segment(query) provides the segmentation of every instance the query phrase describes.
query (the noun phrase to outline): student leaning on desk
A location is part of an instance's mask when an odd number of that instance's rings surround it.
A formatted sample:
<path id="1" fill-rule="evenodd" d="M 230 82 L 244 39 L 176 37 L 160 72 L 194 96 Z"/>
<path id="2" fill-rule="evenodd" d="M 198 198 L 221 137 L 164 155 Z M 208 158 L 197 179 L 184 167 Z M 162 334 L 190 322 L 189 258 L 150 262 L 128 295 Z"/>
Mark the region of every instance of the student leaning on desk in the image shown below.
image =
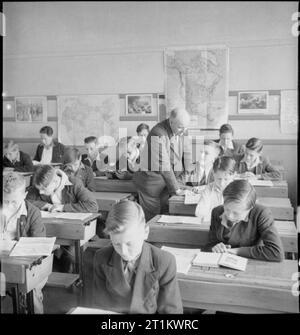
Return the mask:
<path id="1" fill-rule="evenodd" d="M 280 172 L 270 163 L 268 157 L 262 156 L 263 144 L 261 140 L 257 138 L 250 138 L 247 142 L 245 146 L 245 153 L 241 155 L 236 156 L 235 158 L 237 162 L 237 172 L 243 176 L 250 178 L 255 178 L 269 180 L 280 180 L 281 176 Z"/>
<path id="2" fill-rule="evenodd" d="M 260 205 L 256 204 L 256 193 L 254 188 L 247 180 L 235 180 L 228 185 L 223 192 L 224 204 L 213 209 L 211 217 L 211 223 L 209 233 L 209 241 L 205 248 L 207 251 L 220 252 L 220 253 L 227 252 L 245 257 L 268 261 L 282 261 L 284 257 L 284 252 L 281 240 L 275 227 L 273 218 L 270 210 Z"/>
<path id="3" fill-rule="evenodd" d="M 27 200 L 31 202 L 39 208 L 39 209 L 52 212 L 83 212 L 94 213 L 98 212 L 98 204 L 92 192 L 85 188 L 80 180 L 76 178 L 67 176 L 64 172 L 49 165 L 45 165 L 38 168 L 34 176 L 33 185 L 28 189 Z M 56 251 L 55 255 L 60 259 L 62 256 L 62 260 L 58 264 L 65 272 L 73 272 L 74 256 L 75 251 L 74 247 L 65 247 L 60 249 L 60 251 Z"/>
<path id="4" fill-rule="evenodd" d="M 142 207 L 138 204 L 130 200 L 124 200 L 114 205 L 108 215 L 106 223 L 106 233 L 109 234 L 112 244 L 97 251 L 94 258 L 93 306 L 112 311 L 123 313 L 145 314 L 154 313 L 182 313 L 182 303 L 178 283 L 176 277 L 176 264 L 174 256 L 169 253 L 149 244 L 145 242 L 149 233 L 149 226 L 146 225 L 144 213 Z"/>
<path id="5" fill-rule="evenodd" d="M 18 172 L 30 172 L 34 170 L 33 164 L 29 155 L 20 150 L 18 144 L 17 144 L 12 141 L 11 141 L 4 146 L 4 155 L 2 163 L 2 165 L 4 169 L 10 169 L 14 170 Z"/>
<path id="6" fill-rule="evenodd" d="M 17 240 L 21 237 L 46 237 L 46 232 L 45 227 L 42 222 L 40 210 L 25 199 L 27 192 L 25 192 L 26 182 L 23 176 L 15 172 L 11 172 L 3 176 L 3 211 L 1 221 L 1 232 L 0 239 Z M 34 308 L 35 314 L 43 313 L 43 298 L 42 289 L 48 280 L 46 279 L 33 290 Z"/>

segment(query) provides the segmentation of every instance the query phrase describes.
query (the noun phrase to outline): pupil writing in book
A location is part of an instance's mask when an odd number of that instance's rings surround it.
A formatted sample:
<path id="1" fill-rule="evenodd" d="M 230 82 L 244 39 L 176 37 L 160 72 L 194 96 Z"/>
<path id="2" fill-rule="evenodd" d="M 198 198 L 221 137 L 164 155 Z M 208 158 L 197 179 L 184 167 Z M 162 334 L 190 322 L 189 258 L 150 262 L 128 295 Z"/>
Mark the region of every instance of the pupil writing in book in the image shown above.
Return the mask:
<path id="1" fill-rule="evenodd" d="M 200 217 L 204 222 L 210 222 L 211 212 L 213 208 L 223 204 L 223 195 L 222 193 L 225 188 L 233 179 L 235 168 L 235 161 L 232 157 L 223 156 L 216 159 L 213 164 L 213 176 L 214 181 L 205 186 L 203 190 L 200 192 L 201 196 L 196 208 L 195 216 Z"/>
<path id="2" fill-rule="evenodd" d="M 263 206 L 256 204 L 256 193 L 254 187 L 246 180 L 235 180 L 226 187 L 223 192 L 224 204 L 213 209 L 211 217 L 211 224 L 209 232 L 209 241 L 205 249 L 209 251 L 222 253 L 227 252 L 243 257 L 263 260 L 268 261 L 275 261 L 279 262 L 283 260 L 284 254 L 280 238 L 274 224 L 274 220 L 269 209 Z"/>
<path id="3" fill-rule="evenodd" d="M 247 142 L 245 146 L 245 153 L 235 157 L 237 161 L 237 169 L 239 174 L 241 174 L 241 177 L 256 179 L 273 180 L 277 180 L 281 179 L 281 175 L 279 171 L 271 164 L 268 157 L 262 155 L 263 149 L 263 144 L 261 140 L 257 138 L 250 138 Z"/>
<path id="4" fill-rule="evenodd" d="M 78 178 L 74 177 L 68 177 L 62 170 L 56 169 L 49 165 L 40 166 L 35 173 L 32 186 L 28 189 L 27 200 L 29 201 L 41 210 L 52 212 L 69 212 L 96 213 L 98 210 L 98 205 L 93 193 L 86 189 Z M 55 255 L 57 259 L 54 260 L 61 270 L 65 272 L 72 272 L 74 263 L 74 246 L 67 246 L 55 251 Z M 57 261 L 58 258 L 61 261 Z"/>

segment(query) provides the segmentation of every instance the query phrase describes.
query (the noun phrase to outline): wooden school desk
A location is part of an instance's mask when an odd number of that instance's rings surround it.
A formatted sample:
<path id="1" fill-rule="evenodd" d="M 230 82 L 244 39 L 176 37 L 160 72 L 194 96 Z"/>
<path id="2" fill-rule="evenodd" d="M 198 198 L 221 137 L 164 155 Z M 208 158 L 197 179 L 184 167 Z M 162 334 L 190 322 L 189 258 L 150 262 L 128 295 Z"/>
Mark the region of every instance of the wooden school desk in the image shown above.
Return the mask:
<path id="1" fill-rule="evenodd" d="M 75 274 L 67 274 L 55 272 L 51 274 L 47 283 L 48 286 L 67 287 L 72 285 L 75 281 L 79 280 L 79 283 L 82 284 L 82 246 L 96 234 L 96 219 L 102 214 L 98 213 L 90 213 L 90 216 L 83 220 L 80 219 L 76 220 L 72 219 L 50 218 L 42 218 L 42 222 L 44 223 L 46 230 L 46 237 L 57 237 L 55 244 L 65 246 L 74 245 L 75 249 L 75 266 L 74 270 Z"/>
<path id="2" fill-rule="evenodd" d="M 93 194 L 95 197 L 98 203 L 99 209 L 101 211 L 110 211 L 113 205 L 124 199 L 129 198 L 131 195 L 131 193 L 127 193 L 109 192 L 93 192 Z"/>
<path id="3" fill-rule="evenodd" d="M 96 189 L 97 192 L 109 192 L 130 193 L 136 193 L 137 191 L 135 186 L 132 180 L 127 180 L 109 179 L 101 177 L 94 177 Z"/>
<path id="4" fill-rule="evenodd" d="M 157 222 L 162 215 L 157 215 L 148 222 L 150 229 L 149 235 L 147 241 L 151 243 L 173 247 L 184 248 L 203 248 L 208 242 L 208 236 L 210 223 L 208 222 L 200 223 L 199 225 L 182 223 L 163 223 Z M 283 245 L 284 252 L 298 253 L 297 240 L 297 230 L 293 221 L 275 221 L 275 224 Z"/>
<path id="5" fill-rule="evenodd" d="M 258 197 L 265 197 L 288 198 L 288 184 L 286 180 L 282 180 L 280 181 L 272 181 L 273 185 L 274 186 L 254 186 L 255 190 Z"/>
<path id="6" fill-rule="evenodd" d="M 182 300 L 184 307 L 204 309 L 237 313 L 299 313 L 298 298 L 292 294 L 292 288 L 296 280 L 292 281 L 292 275 L 297 273 L 297 261 L 291 260 L 285 260 L 279 263 L 275 262 L 267 262 L 249 259 L 247 266 L 246 271 L 239 271 L 230 269 L 223 267 L 218 268 L 198 267 L 192 266 L 187 275 L 177 273 Z"/>
<path id="7" fill-rule="evenodd" d="M 20 294 L 25 295 L 26 299 L 26 309 L 29 314 L 34 314 L 33 297 L 33 289 L 43 282 L 47 277 L 51 275 L 53 262 L 53 253 L 50 256 L 44 257 L 37 256 L 33 257 L 22 257 L 0 256 L 1 266 L 1 271 L 5 276 L 5 283 L 12 290 L 13 308 L 14 313 L 22 313 L 26 312 L 22 308 L 20 301 Z"/>
<path id="8" fill-rule="evenodd" d="M 287 220 L 289 221 L 294 220 L 294 211 L 289 199 L 287 198 L 272 198 L 264 197 L 262 198 L 258 198 L 257 202 L 260 204 L 270 208 L 275 220 Z M 172 196 L 169 200 L 169 213 L 172 215 L 188 215 L 195 216 L 196 204 L 190 205 L 184 205 L 184 196 Z"/>

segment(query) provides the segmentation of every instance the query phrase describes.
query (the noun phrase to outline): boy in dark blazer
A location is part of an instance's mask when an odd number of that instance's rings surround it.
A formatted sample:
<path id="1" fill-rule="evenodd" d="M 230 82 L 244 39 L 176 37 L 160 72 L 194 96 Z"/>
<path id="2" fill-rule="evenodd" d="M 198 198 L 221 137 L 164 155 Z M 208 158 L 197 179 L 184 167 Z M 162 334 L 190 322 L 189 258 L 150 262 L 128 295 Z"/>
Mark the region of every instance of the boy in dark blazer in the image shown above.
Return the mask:
<path id="1" fill-rule="evenodd" d="M 260 205 L 256 204 L 256 193 L 254 187 L 246 180 L 235 180 L 227 186 L 223 192 L 224 205 L 216 207 L 212 210 L 210 231 L 209 232 L 209 241 L 205 249 L 214 252 L 226 252 L 238 255 L 243 257 L 257 259 L 267 261 L 273 261 L 278 262 L 282 261 L 284 257 L 284 253 L 281 241 L 277 231 L 274 225 L 274 220 L 270 210 Z"/>
<path id="2" fill-rule="evenodd" d="M 179 289 L 176 277 L 176 265 L 174 256 L 169 253 L 162 250 L 145 242 L 149 233 L 149 226 L 146 225 L 143 211 L 140 205 L 130 200 L 125 200 L 114 205 L 108 216 L 106 223 L 106 232 L 110 236 L 112 244 L 99 250 L 95 255 L 94 262 L 94 274 L 93 297 L 94 306 L 99 308 L 122 313 L 138 314 L 159 313 L 182 313 L 182 303 Z"/>
<path id="3" fill-rule="evenodd" d="M 1 225 L 0 240 L 18 240 L 22 237 L 46 237 L 46 231 L 42 221 L 41 214 L 38 208 L 33 205 L 25 199 L 27 194 L 25 190 L 26 186 L 26 182 L 23 176 L 15 172 L 11 172 L 3 176 L 3 210 L 1 220 Z M 48 280 L 46 279 L 33 289 L 34 307 L 35 313 L 43 313 L 43 298 L 42 289 Z"/>
<path id="4" fill-rule="evenodd" d="M 37 148 L 36 153 L 32 162 L 36 165 L 40 164 L 61 163 L 63 162 L 64 153 L 65 149 L 64 145 L 56 141 L 54 141 L 53 136 L 53 130 L 50 126 L 46 126 L 41 128 L 40 132 L 40 136 L 43 144 L 39 144 Z"/>
<path id="5" fill-rule="evenodd" d="M 220 156 L 224 156 L 223 155 L 227 156 L 234 157 L 239 154 L 242 154 L 244 148 L 235 141 L 233 139 L 234 132 L 232 126 L 229 124 L 224 124 L 220 127 L 219 132 L 219 140 L 215 141 L 220 145 L 221 150 L 220 152 Z"/>
<path id="6" fill-rule="evenodd" d="M 268 180 L 281 180 L 281 174 L 270 162 L 268 157 L 262 155 L 263 148 L 263 144 L 261 140 L 257 138 L 250 138 L 247 142 L 245 146 L 245 150 L 244 154 L 236 156 L 235 158 L 237 162 L 237 172 L 243 176 L 247 178 L 252 178 Z"/>
<path id="7" fill-rule="evenodd" d="M 49 165 L 44 165 L 39 167 L 34 175 L 33 184 L 28 190 L 27 199 L 42 210 L 60 212 L 98 212 L 98 207 L 97 202 L 93 195 L 89 190 L 85 188 L 80 180 L 76 178 L 67 176 L 64 172 Z"/>
<path id="8" fill-rule="evenodd" d="M 5 145 L 4 149 L 5 155 L 3 158 L 3 168 L 11 168 L 18 172 L 29 172 L 34 170 L 33 164 L 29 155 L 19 150 L 19 148 L 18 144 L 17 144 L 12 141 L 9 142 L 9 143 Z"/>
<path id="9" fill-rule="evenodd" d="M 98 205 L 96 200 L 91 192 L 83 186 L 82 182 L 77 177 L 68 177 L 64 172 L 49 165 L 43 165 L 38 168 L 34 176 L 33 185 L 28 190 L 27 199 L 42 210 L 53 212 L 81 212 L 96 213 L 98 210 Z M 55 258 L 55 265 L 59 267 L 61 271 L 72 273 L 75 257 L 75 250 L 73 246 L 71 247 L 63 247 L 54 254 L 61 260 L 58 263 Z"/>

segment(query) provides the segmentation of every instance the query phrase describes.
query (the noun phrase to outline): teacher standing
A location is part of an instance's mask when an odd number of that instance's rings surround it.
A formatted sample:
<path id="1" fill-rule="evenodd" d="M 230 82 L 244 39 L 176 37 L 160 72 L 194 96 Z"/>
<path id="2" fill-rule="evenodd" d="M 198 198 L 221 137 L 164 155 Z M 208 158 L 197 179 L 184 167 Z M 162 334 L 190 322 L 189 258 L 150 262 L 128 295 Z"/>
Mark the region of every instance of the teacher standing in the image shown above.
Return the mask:
<path id="1" fill-rule="evenodd" d="M 168 200 L 171 195 L 181 195 L 185 193 L 179 186 L 177 179 L 184 169 L 183 164 L 183 157 L 184 153 L 183 146 L 183 136 L 190 121 L 190 117 L 186 109 L 176 108 L 171 111 L 169 118 L 159 123 L 151 129 L 144 148 L 141 155 L 141 170 L 134 174 L 133 180 L 138 192 L 139 202 L 145 212 L 145 216 L 147 221 L 158 214 L 168 213 Z"/>

